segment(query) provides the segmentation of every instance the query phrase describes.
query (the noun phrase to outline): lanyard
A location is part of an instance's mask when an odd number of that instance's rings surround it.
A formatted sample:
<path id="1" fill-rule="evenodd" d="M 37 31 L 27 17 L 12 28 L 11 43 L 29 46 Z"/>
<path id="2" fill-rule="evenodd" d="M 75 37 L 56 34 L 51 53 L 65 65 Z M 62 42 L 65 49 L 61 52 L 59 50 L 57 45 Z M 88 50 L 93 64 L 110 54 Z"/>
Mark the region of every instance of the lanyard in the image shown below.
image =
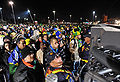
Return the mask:
<path id="1" fill-rule="evenodd" d="M 51 45 L 50 46 L 50 47 L 54 53 L 58 53 L 58 49 L 56 49 L 56 51 L 53 49 Z"/>

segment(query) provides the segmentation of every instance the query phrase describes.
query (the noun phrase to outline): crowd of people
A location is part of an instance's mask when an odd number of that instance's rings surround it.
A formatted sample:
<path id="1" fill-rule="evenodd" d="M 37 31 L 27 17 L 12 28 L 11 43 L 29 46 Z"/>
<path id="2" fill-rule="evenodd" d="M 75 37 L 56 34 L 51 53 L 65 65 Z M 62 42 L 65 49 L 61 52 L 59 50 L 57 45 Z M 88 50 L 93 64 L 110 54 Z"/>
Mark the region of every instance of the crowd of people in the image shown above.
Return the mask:
<path id="1" fill-rule="evenodd" d="M 78 69 L 79 68 L 87 64 L 88 62 L 90 46 L 90 27 L 89 25 L 71 24 L 68 25 L 64 24 L 16 24 L 18 25 L 13 24 L 9 24 L 5 25 L 1 24 L 0 27 L 0 82 L 51 82 L 76 82 L 78 81 L 78 77 L 81 77 L 81 81 L 84 81 L 84 77 L 85 73 L 87 70 L 87 65 L 86 67 L 81 74 L 82 75 L 79 75 L 80 73 Z"/>

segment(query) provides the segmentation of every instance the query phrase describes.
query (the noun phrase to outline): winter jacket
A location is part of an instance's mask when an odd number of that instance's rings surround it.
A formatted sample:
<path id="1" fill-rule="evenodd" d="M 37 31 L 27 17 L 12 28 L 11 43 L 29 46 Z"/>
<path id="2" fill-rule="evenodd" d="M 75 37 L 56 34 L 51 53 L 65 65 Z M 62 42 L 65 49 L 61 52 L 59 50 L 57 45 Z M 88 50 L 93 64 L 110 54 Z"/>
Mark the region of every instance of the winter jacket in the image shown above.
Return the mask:
<path id="1" fill-rule="evenodd" d="M 27 66 L 22 62 L 21 62 L 13 76 L 13 81 L 16 82 L 45 82 L 44 79 L 44 74 L 43 70 L 41 66 L 38 62 L 39 61 L 35 61 L 34 59 L 34 66 L 35 67 L 31 68 Z"/>
<path id="2" fill-rule="evenodd" d="M 17 68 L 19 63 L 21 62 L 21 58 L 22 58 L 21 52 L 18 47 L 17 45 L 16 47 L 13 51 L 8 59 L 9 67 L 10 74 L 14 74 L 14 72 L 15 72 Z"/>

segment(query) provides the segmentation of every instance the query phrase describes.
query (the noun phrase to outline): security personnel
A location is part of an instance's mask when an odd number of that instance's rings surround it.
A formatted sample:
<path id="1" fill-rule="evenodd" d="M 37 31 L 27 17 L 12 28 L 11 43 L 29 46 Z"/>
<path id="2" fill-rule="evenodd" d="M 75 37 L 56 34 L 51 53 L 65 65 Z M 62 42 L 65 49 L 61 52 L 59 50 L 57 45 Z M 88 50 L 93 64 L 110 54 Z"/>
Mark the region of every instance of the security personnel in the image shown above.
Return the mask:
<path id="1" fill-rule="evenodd" d="M 80 56 L 83 62 L 87 63 L 88 61 L 89 56 L 90 44 L 90 35 L 84 35 L 84 37 L 85 43 L 83 44 Z"/>
<path id="2" fill-rule="evenodd" d="M 87 67 L 88 69 L 87 65 L 89 57 L 90 43 L 90 35 L 84 35 L 85 44 L 82 46 L 82 51 L 80 55 L 81 59 L 81 67 L 84 67 L 84 69 L 82 70 L 81 77 L 82 82 L 84 80 L 84 76 L 85 74 L 88 70 Z"/>
<path id="3" fill-rule="evenodd" d="M 63 66 L 63 61 L 61 55 L 59 55 L 58 44 L 59 46 L 57 39 L 56 38 L 52 36 L 50 39 L 50 44 L 49 49 L 47 54 L 45 54 L 45 58 L 47 65 L 47 70 L 45 75 L 46 79 L 46 82 L 48 82 L 49 80 L 49 82 L 53 81 L 54 82 L 54 81 L 61 82 L 67 82 L 65 81 L 70 82 L 74 82 L 74 80 L 72 76 L 72 73 Z"/>

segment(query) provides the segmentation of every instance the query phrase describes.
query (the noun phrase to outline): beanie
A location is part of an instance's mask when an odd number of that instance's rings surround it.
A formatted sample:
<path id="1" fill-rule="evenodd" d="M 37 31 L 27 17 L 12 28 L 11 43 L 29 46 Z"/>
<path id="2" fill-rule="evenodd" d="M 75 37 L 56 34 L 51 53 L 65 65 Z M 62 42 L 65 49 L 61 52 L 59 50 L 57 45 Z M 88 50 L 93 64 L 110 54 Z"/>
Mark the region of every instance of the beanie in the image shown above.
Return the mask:
<path id="1" fill-rule="evenodd" d="M 23 58 L 28 57 L 26 56 L 32 53 L 34 53 L 34 51 L 29 47 L 27 46 L 21 50 L 22 59 L 25 59 Z"/>

